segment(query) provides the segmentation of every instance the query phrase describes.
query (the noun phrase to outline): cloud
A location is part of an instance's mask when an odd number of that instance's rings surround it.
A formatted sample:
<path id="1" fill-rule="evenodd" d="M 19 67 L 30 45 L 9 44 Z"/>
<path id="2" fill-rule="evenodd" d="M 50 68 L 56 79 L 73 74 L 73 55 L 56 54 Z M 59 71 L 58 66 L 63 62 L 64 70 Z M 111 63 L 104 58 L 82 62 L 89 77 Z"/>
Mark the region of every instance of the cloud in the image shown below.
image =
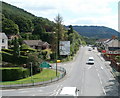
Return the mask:
<path id="1" fill-rule="evenodd" d="M 84 24 L 92 24 L 96 25 L 98 24 L 103 25 L 110 26 L 116 29 L 117 28 L 116 23 L 117 25 L 117 5 L 119 0 L 99 0 L 101 1 L 95 0 L 17 0 L 2 0 L 4 1 L 19 7 L 24 9 L 28 11 L 29 12 L 33 13 L 34 15 L 47 18 L 51 20 L 55 20 L 54 19 L 58 13 L 62 16 L 65 24 Z M 113 4 L 114 4 L 114 6 L 110 6 Z M 112 17 L 112 21 L 111 19 Z"/>
<path id="2" fill-rule="evenodd" d="M 87 17 L 82 17 L 70 20 L 67 20 L 65 24 L 70 25 L 70 23 L 73 25 L 92 25 L 103 26 L 107 26 L 113 28 L 117 30 L 118 28 L 118 20 L 117 15 L 112 15 L 114 16 L 104 16 L 94 17 L 96 16 L 92 17 L 88 17 L 86 16 Z"/>

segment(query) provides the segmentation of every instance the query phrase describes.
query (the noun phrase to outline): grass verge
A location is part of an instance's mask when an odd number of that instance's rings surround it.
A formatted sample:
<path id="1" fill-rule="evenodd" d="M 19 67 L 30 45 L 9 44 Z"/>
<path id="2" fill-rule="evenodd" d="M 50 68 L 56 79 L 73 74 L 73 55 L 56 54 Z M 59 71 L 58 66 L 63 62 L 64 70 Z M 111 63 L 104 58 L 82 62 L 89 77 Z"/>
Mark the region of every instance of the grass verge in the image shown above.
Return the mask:
<path id="1" fill-rule="evenodd" d="M 22 79 L 14 81 L 0 82 L 0 85 L 11 85 L 20 84 L 24 84 L 33 83 L 34 81 L 34 83 L 46 81 L 53 79 L 56 77 L 56 71 L 51 69 L 43 69 L 43 71 L 42 72 L 32 76 L 33 77 L 29 77 Z M 58 77 L 60 75 L 59 71 L 58 73 Z"/>

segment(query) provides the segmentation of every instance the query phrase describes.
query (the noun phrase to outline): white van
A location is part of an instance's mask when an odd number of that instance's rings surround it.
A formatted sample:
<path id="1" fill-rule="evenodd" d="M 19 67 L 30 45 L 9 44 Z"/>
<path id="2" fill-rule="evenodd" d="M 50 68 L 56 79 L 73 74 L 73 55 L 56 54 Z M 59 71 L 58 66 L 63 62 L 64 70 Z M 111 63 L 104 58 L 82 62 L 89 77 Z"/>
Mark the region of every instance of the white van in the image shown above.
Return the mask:
<path id="1" fill-rule="evenodd" d="M 75 87 L 63 87 L 59 95 L 60 96 L 78 96 L 78 92 L 79 90 Z"/>

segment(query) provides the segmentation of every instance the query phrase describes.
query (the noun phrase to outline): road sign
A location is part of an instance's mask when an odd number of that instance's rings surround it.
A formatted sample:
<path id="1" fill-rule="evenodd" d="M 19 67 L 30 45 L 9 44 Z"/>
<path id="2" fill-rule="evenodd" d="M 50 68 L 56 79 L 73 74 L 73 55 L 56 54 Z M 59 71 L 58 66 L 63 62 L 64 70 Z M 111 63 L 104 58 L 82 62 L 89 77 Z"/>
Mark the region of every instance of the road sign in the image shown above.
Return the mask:
<path id="1" fill-rule="evenodd" d="M 46 62 L 42 62 L 39 67 L 42 68 L 47 68 L 51 67 L 49 63 Z"/>

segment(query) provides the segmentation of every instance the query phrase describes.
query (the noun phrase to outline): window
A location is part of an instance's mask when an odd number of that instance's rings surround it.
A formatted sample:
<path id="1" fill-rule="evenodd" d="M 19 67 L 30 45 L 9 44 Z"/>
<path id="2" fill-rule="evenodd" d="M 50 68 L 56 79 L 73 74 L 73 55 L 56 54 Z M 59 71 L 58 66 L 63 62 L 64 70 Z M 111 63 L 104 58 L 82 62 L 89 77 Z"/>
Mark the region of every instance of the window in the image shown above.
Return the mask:
<path id="1" fill-rule="evenodd" d="M 2 46 L 2 49 L 5 49 L 5 46 Z"/>
<path id="2" fill-rule="evenodd" d="M 6 42 L 4 41 L 6 40 L 2 39 L 2 43 Z"/>

